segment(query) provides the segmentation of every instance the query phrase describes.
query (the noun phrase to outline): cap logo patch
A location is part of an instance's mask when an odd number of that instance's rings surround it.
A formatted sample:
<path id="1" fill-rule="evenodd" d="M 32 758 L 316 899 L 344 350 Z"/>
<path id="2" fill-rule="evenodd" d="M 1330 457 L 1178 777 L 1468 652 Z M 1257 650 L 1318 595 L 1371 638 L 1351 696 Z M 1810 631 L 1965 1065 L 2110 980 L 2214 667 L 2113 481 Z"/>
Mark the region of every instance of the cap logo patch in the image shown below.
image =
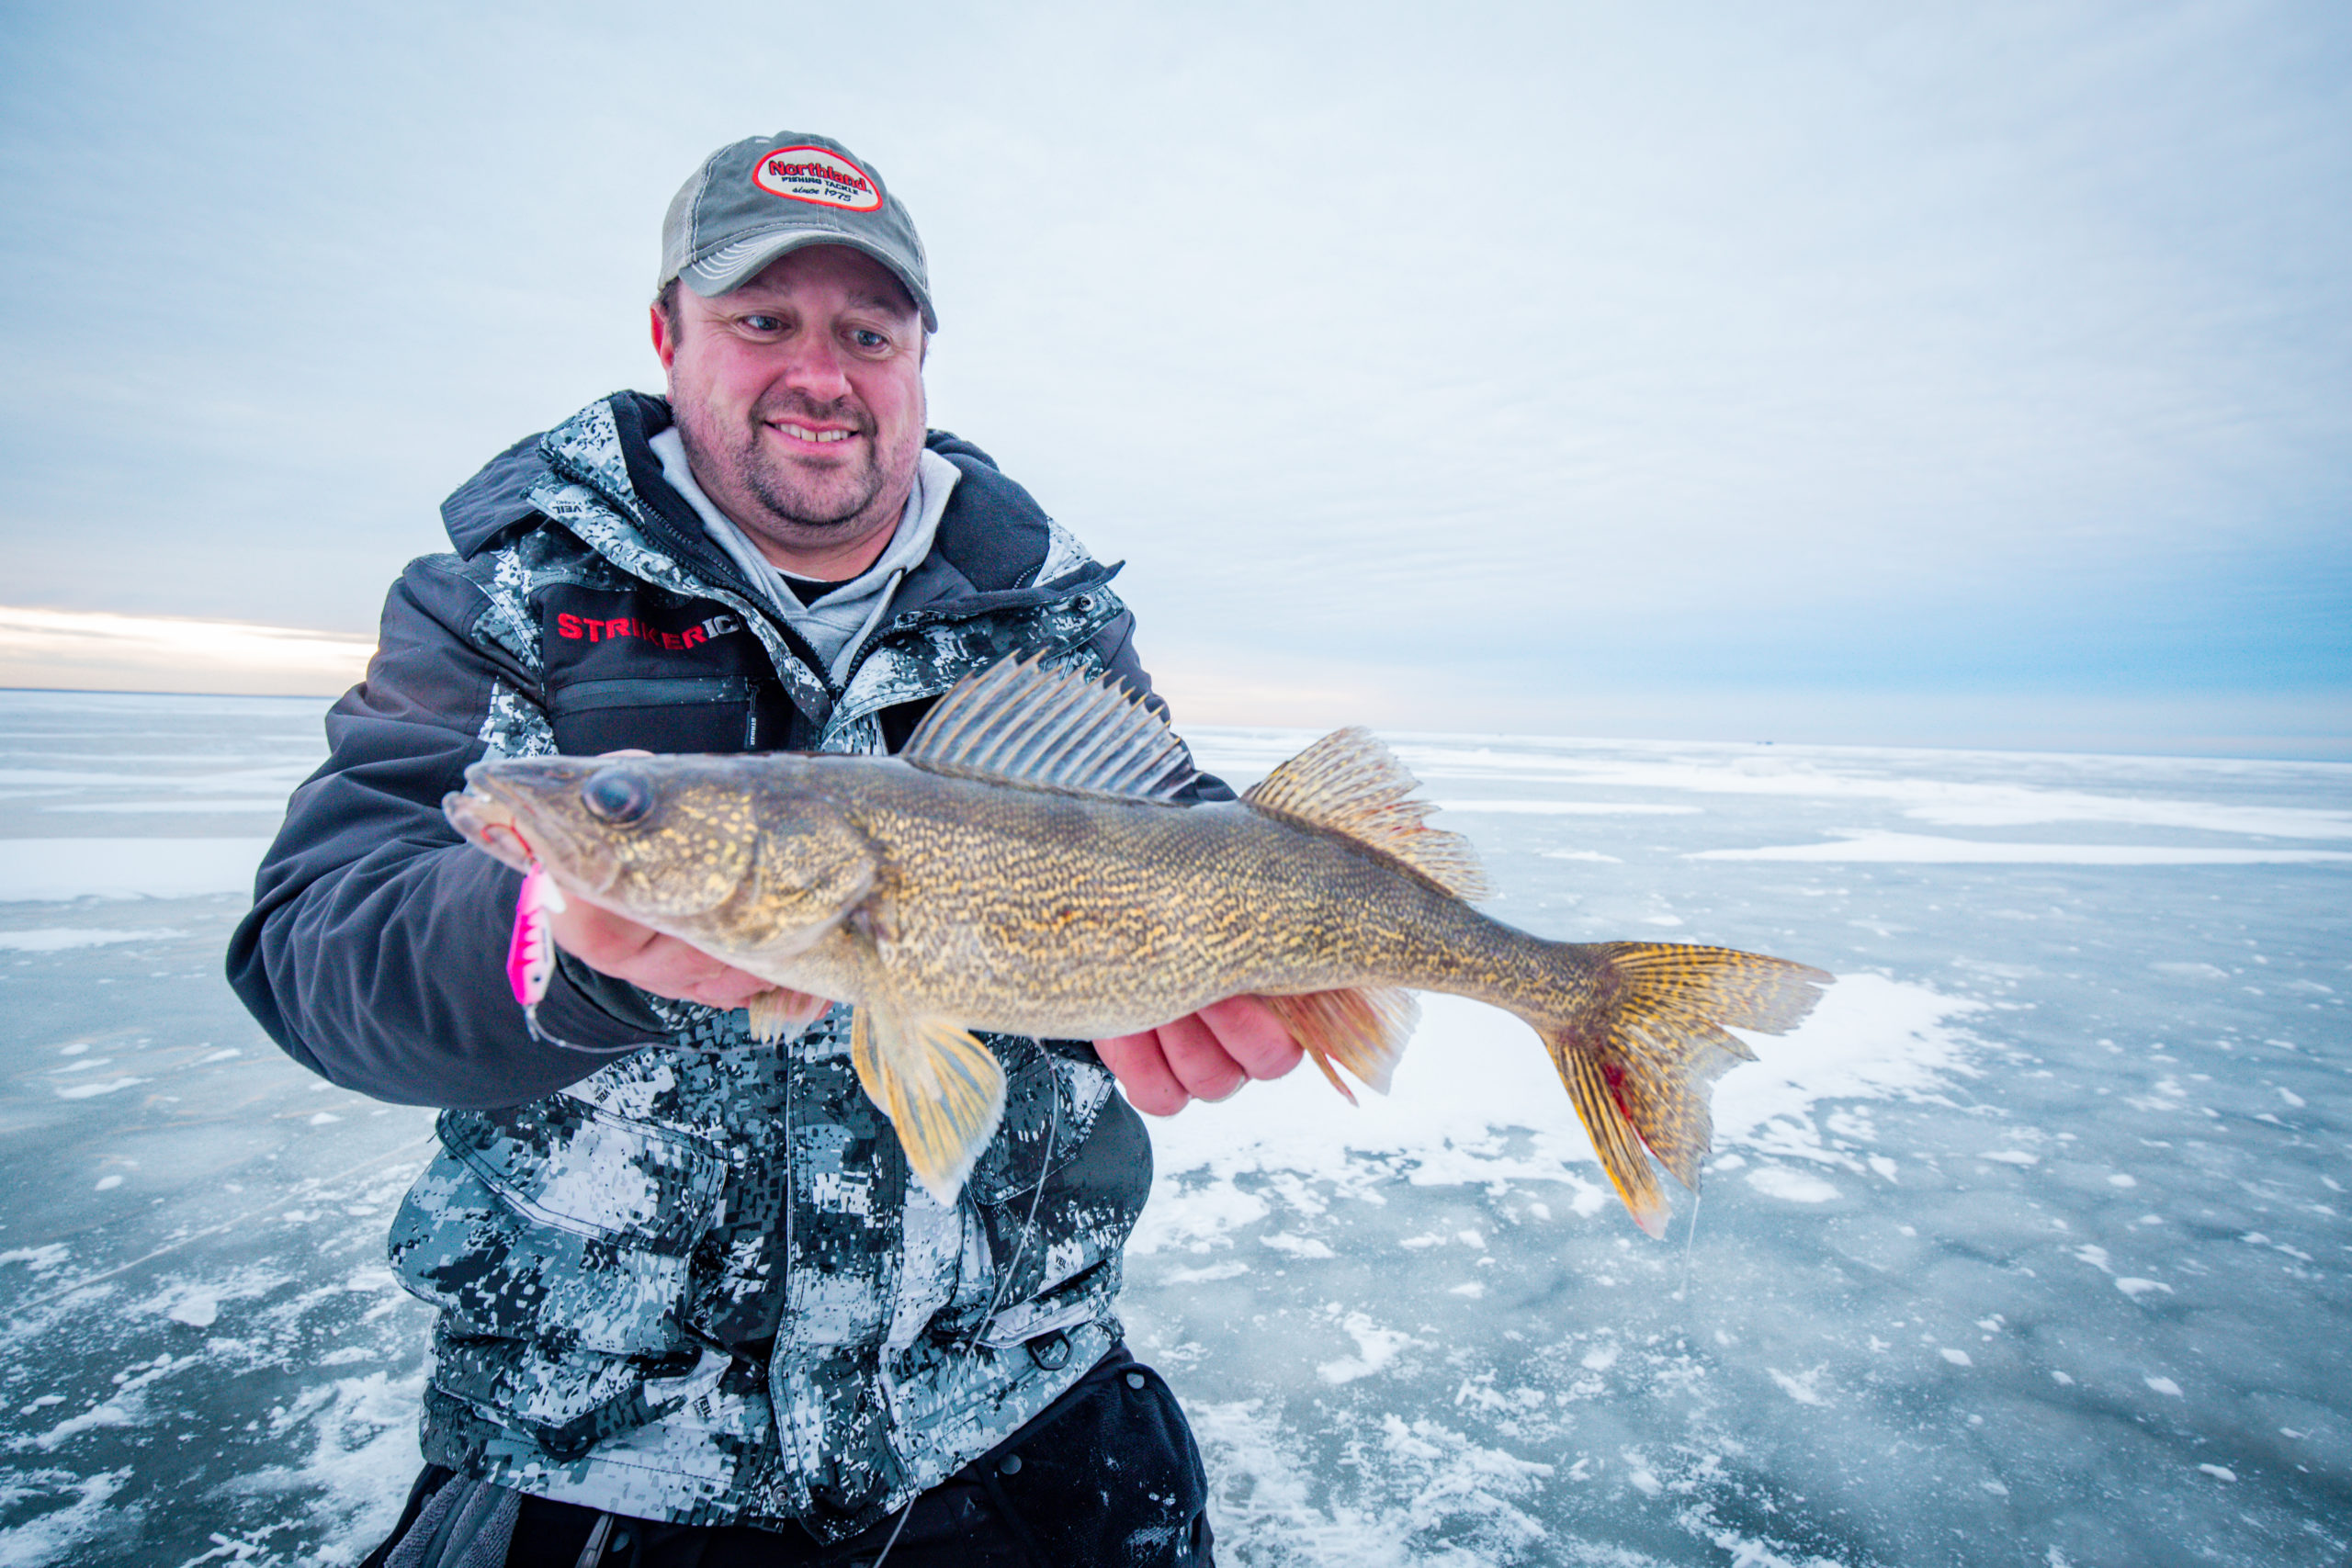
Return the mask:
<path id="1" fill-rule="evenodd" d="M 795 146 L 777 149 L 763 155 L 753 172 L 754 183 L 762 189 L 781 197 L 855 211 L 876 211 L 882 205 L 881 193 L 865 173 L 842 155 L 819 146 Z"/>

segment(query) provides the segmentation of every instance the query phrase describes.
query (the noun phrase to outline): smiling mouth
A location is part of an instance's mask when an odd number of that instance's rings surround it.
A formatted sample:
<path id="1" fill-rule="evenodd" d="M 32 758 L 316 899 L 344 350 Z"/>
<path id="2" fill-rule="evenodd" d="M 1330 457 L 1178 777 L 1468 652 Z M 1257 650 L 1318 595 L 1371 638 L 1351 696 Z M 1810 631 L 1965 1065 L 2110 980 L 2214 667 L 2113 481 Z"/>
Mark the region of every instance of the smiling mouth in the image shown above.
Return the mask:
<path id="1" fill-rule="evenodd" d="M 847 441 L 858 434 L 858 431 L 844 429 L 816 429 L 787 422 L 774 422 L 770 427 L 798 442 L 819 445 L 837 444 Z"/>

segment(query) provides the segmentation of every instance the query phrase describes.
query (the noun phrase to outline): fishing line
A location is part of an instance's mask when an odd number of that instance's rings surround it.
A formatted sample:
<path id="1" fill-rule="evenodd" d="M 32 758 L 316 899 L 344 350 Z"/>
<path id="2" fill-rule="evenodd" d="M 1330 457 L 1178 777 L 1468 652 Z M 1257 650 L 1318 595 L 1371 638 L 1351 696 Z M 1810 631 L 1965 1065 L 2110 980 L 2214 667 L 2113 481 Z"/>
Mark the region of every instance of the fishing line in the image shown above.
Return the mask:
<path id="1" fill-rule="evenodd" d="M 565 1040 L 544 1028 L 538 1021 L 537 1003 L 525 1006 L 524 1013 L 529 1035 L 536 1041 L 564 1049 L 595 1055 L 615 1055 Z"/>
<path id="2" fill-rule="evenodd" d="M 1690 1221 L 1685 1238 L 1685 1264 L 1683 1280 L 1674 1297 L 1677 1301 L 1687 1301 L 1689 1297 L 1695 1247 L 1695 1240 L 1701 1208 L 1702 1193 L 1692 1190 Z"/>
<path id="3" fill-rule="evenodd" d="M 1057 1133 L 1060 1094 L 1057 1084 L 1050 1102 L 1048 1124 L 1039 1176 L 1012 1260 L 999 1277 L 994 1293 L 980 1321 L 967 1338 L 959 1374 L 967 1370 L 981 1336 L 993 1321 L 1003 1292 L 1019 1266 L 1033 1234 L 1035 1218 L 1050 1169 L 1051 1157 Z"/>
<path id="4" fill-rule="evenodd" d="M 1051 1093 L 1049 1118 L 1038 1177 L 1013 1255 L 1005 1269 L 1000 1272 L 989 1305 L 968 1336 L 955 1374 L 959 1379 L 967 1372 L 982 1336 L 992 1324 L 1004 1292 L 1022 1261 L 1034 1229 L 1035 1219 L 1051 1168 L 1051 1158 L 1057 1134 L 1060 1094 L 1057 1081 Z M 882 1568 L 910 1517 L 919 1493 L 899 1509 L 899 1517 L 881 1552 L 874 1559 L 873 1568 Z"/>

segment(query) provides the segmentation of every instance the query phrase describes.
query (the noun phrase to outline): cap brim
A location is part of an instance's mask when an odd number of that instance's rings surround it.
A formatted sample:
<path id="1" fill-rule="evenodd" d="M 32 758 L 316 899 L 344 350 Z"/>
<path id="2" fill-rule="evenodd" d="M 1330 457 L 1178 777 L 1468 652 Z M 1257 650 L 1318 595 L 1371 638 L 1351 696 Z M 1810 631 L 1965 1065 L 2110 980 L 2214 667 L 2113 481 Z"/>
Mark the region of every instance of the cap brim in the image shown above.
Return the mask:
<path id="1" fill-rule="evenodd" d="M 926 330 L 935 332 L 939 324 L 930 299 L 902 264 L 882 248 L 858 236 L 832 231 L 795 229 L 741 239 L 685 265 L 678 277 L 697 295 L 707 299 L 727 294 L 752 279 L 784 254 L 814 245 L 835 245 L 856 250 L 884 265 L 900 283 L 917 307 Z"/>

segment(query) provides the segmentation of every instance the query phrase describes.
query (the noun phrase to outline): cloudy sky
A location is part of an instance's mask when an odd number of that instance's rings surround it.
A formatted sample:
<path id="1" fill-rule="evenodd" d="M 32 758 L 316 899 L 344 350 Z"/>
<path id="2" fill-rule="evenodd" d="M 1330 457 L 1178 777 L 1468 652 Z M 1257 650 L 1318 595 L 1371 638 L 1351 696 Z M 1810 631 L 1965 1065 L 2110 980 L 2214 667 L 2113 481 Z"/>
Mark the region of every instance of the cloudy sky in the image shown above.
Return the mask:
<path id="1" fill-rule="evenodd" d="M 440 546 L 436 502 L 497 449 L 617 386 L 659 387 L 643 319 L 667 197 L 713 145 L 775 129 L 830 131 L 878 165 L 923 228 L 944 324 L 931 365 L 932 422 L 976 439 L 1125 575 L 1148 660 L 1194 718 L 1642 736 L 2352 756 L 2352 10 L 2332 4 L 1704 5 L 774 6 L 498 6 L 17 4 L 0 13 L 2 257 L 1 683 L 151 684 L 175 616 L 363 637 L 401 561 Z M 252 632 L 265 650 L 324 646 Z"/>

